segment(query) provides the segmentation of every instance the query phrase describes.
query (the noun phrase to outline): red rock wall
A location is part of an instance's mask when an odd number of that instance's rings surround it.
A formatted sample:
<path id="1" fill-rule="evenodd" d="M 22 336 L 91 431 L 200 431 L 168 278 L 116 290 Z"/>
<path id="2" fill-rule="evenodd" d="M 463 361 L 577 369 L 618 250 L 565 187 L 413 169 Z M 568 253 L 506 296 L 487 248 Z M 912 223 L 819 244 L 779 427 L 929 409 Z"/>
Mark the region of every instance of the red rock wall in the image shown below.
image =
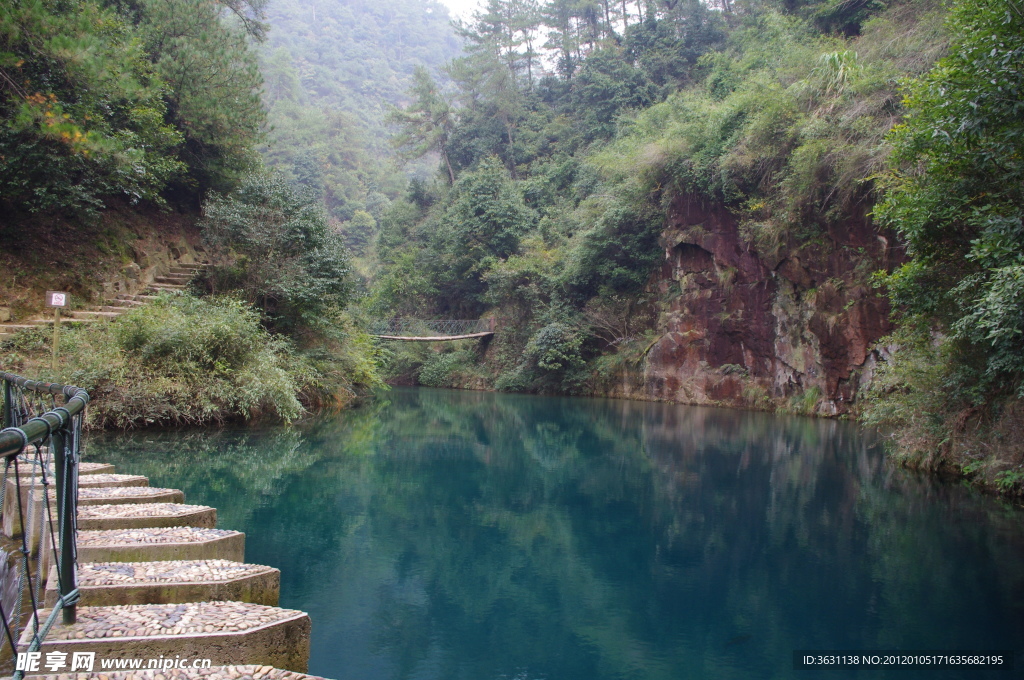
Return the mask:
<path id="1" fill-rule="evenodd" d="M 849 411 L 861 383 L 874 364 L 873 344 L 890 330 L 887 302 L 866 282 L 872 270 L 891 266 L 898 258 L 886 236 L 880 235 L 867 217 L 855 218 L 827 229 L 809 228 L 807 237 L 789 234 L 774 256 L 759 253 L 757 227 L 747 227 L 742 233 L 737 218 L 724 207 L 690 196 L 680 196 L 672 203 L 666 230 L 661 237 L 666 259 L 650 285 L 663 301 L 657 331 L 662 334 L 647 354 L 641 388 L 625 395 L 678 402 L 763 407 L 800 404 L 798 409 L 832 415 Z"/>

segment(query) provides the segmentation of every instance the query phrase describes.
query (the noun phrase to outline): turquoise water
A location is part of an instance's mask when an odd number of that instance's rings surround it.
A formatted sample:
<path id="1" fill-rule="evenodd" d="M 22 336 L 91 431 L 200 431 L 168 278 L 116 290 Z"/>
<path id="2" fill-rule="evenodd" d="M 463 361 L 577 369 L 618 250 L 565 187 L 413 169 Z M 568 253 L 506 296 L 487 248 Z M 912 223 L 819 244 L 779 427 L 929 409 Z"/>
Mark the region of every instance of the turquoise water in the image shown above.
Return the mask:
<path id="1" fill-rule="evenodd" d="M 188 502 L 217 506 L 220 526 L 247 532 L 247 560 L 282 569 L 281 606 L 306 610 L 314 621 L 310 672 L 341 680 L 403 679 L 538 680 L 797 678 L 959 678 L 1024 676 L 1019 655 L 1016 673 L 960 670 L 794 670 L 792 656 L 797 649 L 1024 649 L 1024 513 L 961 487 L 891 469 L 871 435 L 848 423 L 735 411 L 622 401 L 537 397 L 420 389 L 396 389 L 366 407 L 295 427 L 135 433 L 90 439 L 87 458 L 117 463 L 119 471 L 149 475 L 152 485 L 182 488 Z"/>

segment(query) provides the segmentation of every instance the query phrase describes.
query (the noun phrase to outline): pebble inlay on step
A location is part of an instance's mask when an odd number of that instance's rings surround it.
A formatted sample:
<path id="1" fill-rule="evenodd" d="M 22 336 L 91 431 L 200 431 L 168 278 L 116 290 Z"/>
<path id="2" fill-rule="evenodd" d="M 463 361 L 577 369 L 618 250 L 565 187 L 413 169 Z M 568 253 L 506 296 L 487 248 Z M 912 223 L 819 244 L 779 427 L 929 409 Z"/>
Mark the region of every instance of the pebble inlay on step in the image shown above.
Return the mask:
<path id="1" fill-rule="evenodd" d="M 105 488 L 128 487 L 148 487 L 148 478 L 136 475 L 108 474 L 93 474 L 79 477 L 79 490 Z M 22 533 L 22 528 L 18 512 L 18 480 L 12 478 L 7 480 L 7 486 L 2 509 L 4 535 L 12 538 Z M 29 500 L 31 494 L 36 499 L 42 499 L 42 492 L 38 488 L 33 492 L 31 486 L 23 478 L 20 485 L 21 491 L 21 504 L 23 511 L 27 513 L 31 512 Z M 41 517 L 42 504 L 35 504 L 35 510 L 37 517 Z M 34 550 L 36 538 L 32 536 Z M 99 528 L 119 528 L 117 527 L 95 527 Z"/>
<path id="2" fill-rule="evenodd" d="M 111 486 L 95 488 L 79 488 L 78 493 L 78 527 L 86 529 L 140 528 L 148 526 L 207 526 L 212 527 L 217 525 L 217 510 L 205 506 L 183 505 L 184 494 L 174 488 L 155 488 L 151 486 Z M 22 535 L 23 527 L 16 512 L 10 512 L 3 515 L 3 535 L 12 538 Z M 34 551 L 39 542 L 36 534 L 43 523 L 44 509 L 42 494 L 35 494 L 36 510 L 35 529 L 28 538 L 30 545 Z M 54 518 L 59 514 L 56 491 L 50 490 L 50 516 Z M 134 511 L 130 509 L 144 506 L 162 506 L 166 511 L 162 514 L 150 508 L 144 508 Z M 97 508 L 125 508 L 122 512 Z M 191 513 L 180 509 L 191 508 Z"/>
<path id="3" fill-rule="evenodd" d="M 79 480 L 79 489 L 90 488 L 126 487 L 130 486 L 139 487 L 148 486 L 148 478 L 140 475 L 133 475 L 100 473 L 96 474 L 80 475 Z M 23 475 L 19 475 L 19 479 L 15 479 L 13 474 L 7 481 L 7 491 L 10 496 L 14 496 L 18 484 L 22 488 L 23 499 L 33 484 L 40 485 L 38 481 L 34 482 L 30 479 L 22 479 Z M 47 480 L 51 485 L 56 483 L 55 476 L 48 475 Z M 33 474 L 29 478 L 36 478 Z"/>
<path id="4" fill-rule="evenodd" d="M 89 506 L 109 506 L 124 505 L 128 507 L 146 504 L 170 504 L 181 503 L 184 499 L 184 494 L 180 490 L 149 487 L 102 487 L 79 489 L 79 527 L 85 529 L 110 529 L 154 526 L 152 521 L 143 521 L 115 526 L 103 526 L 102 523 L 92 522 L 81 523 L 82 518 L 89 520 L 96 520 L 109 514 L 93 513 L 84 509 Z M 4 535 L 10 537 L 20 536 L 23 529 L 18 513 L 13 511 L 12 505 L 12 511 L 4 514 L 2 523 Z M 211 509 L 204 514 L 211 514 L 210 520 L 194 521 L 182 521 L 168 519 L 162 526 L 215 526 L 215 512 Z M 36 530 L 43 523 L 45 507 L 41 493 L 36 493 L 34 497 L 35 503 L 35 524 Z M 59 515 L 56 491 L 51 488 L 49 495 L 51 516 L 55 518 Z M 29 537 L 29 543 L 34 550 L 37 545 L 37 537 L 34 530 Z M 27 497 L 23 492 L 23 508 L 27 507 Z"/>
<path id="5" fill-rule="evenodd" d="M 97 606 L 154 603 L 175 603 L 213 601 L 238 601 L 272 606 L 278 603 L 280 579 L 280 571 L 272 567 L 217 559 L 150 562 L 109 562 L 80 564 L 77 573 L 77 585 L 81 593 L 83 606 Z M 54 567 L 47 582 L 46 606 L 53 606 L 57 599 L 57 579 Z"/>
<path id="6" fill-rule="evenodd" d="M 78 545 L 88 547 L 109 546 L 127 544 L 151 544 L 184 542 L 198 539 L 205 540 L 212 538 L 219 538 L 239 533 L 231 530 L 209 529 L 190 527 L 171 527 L 167 528 L 114 530 L 81 532 L 79 536 Z"/>
<path id="7" fill-rule="evenodd" d="M 78 508 L 78 528 L 85 530 L 102 530 L 151 527 L 199 527 L 214 528 L 216 524 L 216 509 L 209 506 L 180 504 L 176 503 L 147 503 L 137 504 L 88 505 Z"/>
<path id="8" fill-rule="evenodd" d="M 114 486 L 148 486 L 149 482 L 147 477 L 139 475 L 115 474 L 92 474 L 79 477 L 79 488 L 113 487 Z"/>
<path id="9" fill-rule="evenodd" d="M 79 464 L 79 476 L 102 474 L 110 474 L 114 472 L 115 466 L 111 464 L 98 463 L 92 462 L 83 462 Z M 30 477 L 38 475 L 38 468 L 31 463 L 23 459 L 19 461 L 18 470 L 18 476 L 23 477 Z M 49 465 L 49 472 L 48 477 L 53 477 L 55 474 L 54 464 Z M 13 476 L 15 472 L 13 463 L 8 470 L 9 476 Z"/>
<path id="10" fill-rule="evenodd" d="M 190 527 L 169 527 L 164 528 L 108 530 L 104 531 L 79 531 L 77 545 L 79 562 L 131 562 L 157 560 L 223 559 L 243 562 L 245 533 L 228 530 Z"/>
<path id="11" fill-rule="evenodd" d="M 77 607 L 77 622 L 68 626 L 59 622 L 51 629 L 40 650 L 44 654 L 51 651 L 94 651 L 99 658 L 125 656 L 125 649 L 131 649 L 130 656 L 143 657 L 178 655 L 182 657 L 210 658 L 213 664 L 224 665 L 252 662 L 305 672 L 308 662 L 310 623 L 308 615 L 301 611 L 237 602 L 201 602 L 197 603 L 90 607 Z M 23 635 L 18 648 L 24 650 L 33 637 L 31 626 Z M 44 621 L 49 615 L 49 610 L 41 610 L 39 616 Z"/>
<path id="12" fill-rule="evenodd" d="M 301 611 L 236 602 L 210 602 L 154 605 L 131 605 L 107 607 L 78 607 L 77 622 L 69 626 L 59 623 L 52 628 L 45 641 L 94 639 L 99 638 L 150 637 L 154 636 L 227 632 L 243 632 L 268 624 L 306 615 Z M 46 620 L 48 612 L 40 612 L 40 620 Z"/>
<path id="13" fill-rule="evenodd" d="M 247 665 L 243 666 L 227 666 L 203 669 L 142 670 L 138 671 L 116 671 L 101 673 L 69 673 L 56 675 L 34 676 L 42 680 L 326 680 L 321 677 L 264 666 Z"/>
<path id="14" fill-rule="evenodd" d="M 176 561 L 129 563 L 91 563 L 80 565 L 78 573 L 79 585 L 97 586 L 144 582 L 169 583 L 201 579 L 207 581 L 226 581 L 267 572 L 274 569 L 268 566 L 241 563 L 224 560 L 186 560 Z"/>
<path id="15" fill-rule="evenodd" d="M 184 494 L 181 490 L 153 487 L 109 487 L 105 488 L 80 488 L 78 498 L 79 506 L 106 504 L 112 505 L 119 504 L 134 504 L 152 502 L 181 503 L 184 499 Z"/>

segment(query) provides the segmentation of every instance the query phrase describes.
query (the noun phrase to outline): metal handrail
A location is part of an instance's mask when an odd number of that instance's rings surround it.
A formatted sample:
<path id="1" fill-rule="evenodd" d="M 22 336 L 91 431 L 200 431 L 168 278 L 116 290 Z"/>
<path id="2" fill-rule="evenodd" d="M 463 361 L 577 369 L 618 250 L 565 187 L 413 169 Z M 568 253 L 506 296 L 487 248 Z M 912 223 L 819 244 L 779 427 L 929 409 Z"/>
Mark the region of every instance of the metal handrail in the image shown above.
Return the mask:
<path id="1" fill-rule="evenodd" d="M 67 426 L 73 418 L 84 411 L 90 397 L 87 391 L 78 387 L 35 381 L 5 372 L 0 372 L 0 379 L 4 384 L 3 424 L 6 431 L 0 431 L 0 459 L 9 458 L 21 452 L 25 446 L 41 442 L 47 438 L 52 431 Z M 27 391 L 55 395 L 63 395 L 66 399 L 65 405 L 58 411 L 52 410 L 23 423 L 15 412 L 12 395 L 12 386 L 17 386 Z M 15 428 L 23 431 L 25 439 L 17 433 L 6 429 Z M 42 418 L 46 422 L 40 422 L 37 418 Z"/>
<path id="2" fill-rule="evenodd" d="M 468 320 L 454 319 L 436 319 L 432 320 L 422 319 L 395 318 L 383 320 L 376 320 L 370 323 L 369 330 L 372 335 L 389 335 L 394 336 L 421 333 L 429 333 L 441 336 L 457 336 L 475 333 L 485 333 L 494 331 L 493 319 L 474 319 Z"/>
<path id="3" fill-rule="evenodd" d="M 60 611 L 64 624 L 75 623 L 78 595 L 76 570 L 77 546 L 78 471 L 80 462 L 82 425 L 85 410 L 90 398 L 87 391 L 77 387 L 31 380 L 6 372 L 0 372 L 0 380 L 3 384 L 3 428 L 0 432 L 0 459 L 4 466 L 0 500 L 7 494 L 9 473 L 13 465 L 16 501 L 10 511 L 17 510 L 20 531 L 23 570 L 18 592 L 28 591 L 31 600 L 33 632 L 27 648 L 28 652 L 37 652 Z M 58 599 L 46 622 L 40 626 L 38 589 L 41 584 L 44 552 L 52 548 L 57 554 Z M 2 612 L 4 641 L 10 640 L 15 657 L 22 631 L 17 629 L 21 616 L 20 611 Z M 29 534 L 33 527 L 38 533 L 39 554 L 35 557 L 40 569 L 34 585 L 29 567 L 31 552 Z M 37 467 L 38 473 L 30 472 L 26 482 L 29 486 L 29 520 L 26 521 L 19 464 Z M 52 455 L 57 500 L 56 537 L 49 495 L 48 467 Z M 41 482 L 41 505 L 45 509 L 41 516 L 33 502 L 37 479 Z M 44 395 L 50 397 L 50 408 L 40 413 L 45 405 Z M 21 678 L 24 672 L 15 670 L 14 679 Z M 58 406 L 57 397 L 63 397 L 63 404 Z"/>

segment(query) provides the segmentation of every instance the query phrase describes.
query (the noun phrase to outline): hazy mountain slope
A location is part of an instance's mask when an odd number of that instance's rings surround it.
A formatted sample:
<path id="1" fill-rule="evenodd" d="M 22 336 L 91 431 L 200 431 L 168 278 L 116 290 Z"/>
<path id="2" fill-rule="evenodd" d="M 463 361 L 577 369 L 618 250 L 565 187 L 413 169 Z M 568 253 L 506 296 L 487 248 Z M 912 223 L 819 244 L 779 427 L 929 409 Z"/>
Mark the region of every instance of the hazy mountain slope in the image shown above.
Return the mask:
<path id="1" fill-rule="evenodd" d="M 273 0 L 266 11 L 271 28 L 262 56 L 266 102 L 272 127 L 266 160 L 302 184 L 322 193 L 331 215 L 341 221 L 350 223 L 358 210 L 378 214 L 385 197 L 392 197 L 404 186 L 404 176 L 388 160 L 391 155 L 383 119 L 389 106 L 402 103 L 415 69 L 421 66 L 434 72 L 460 52 L 459 42 L 451 27 L 446 7 L 433 0 L 395 0 L 386 4 L 362 0 Z M 358 228 L 359 219 L 348 228 Z"/>

